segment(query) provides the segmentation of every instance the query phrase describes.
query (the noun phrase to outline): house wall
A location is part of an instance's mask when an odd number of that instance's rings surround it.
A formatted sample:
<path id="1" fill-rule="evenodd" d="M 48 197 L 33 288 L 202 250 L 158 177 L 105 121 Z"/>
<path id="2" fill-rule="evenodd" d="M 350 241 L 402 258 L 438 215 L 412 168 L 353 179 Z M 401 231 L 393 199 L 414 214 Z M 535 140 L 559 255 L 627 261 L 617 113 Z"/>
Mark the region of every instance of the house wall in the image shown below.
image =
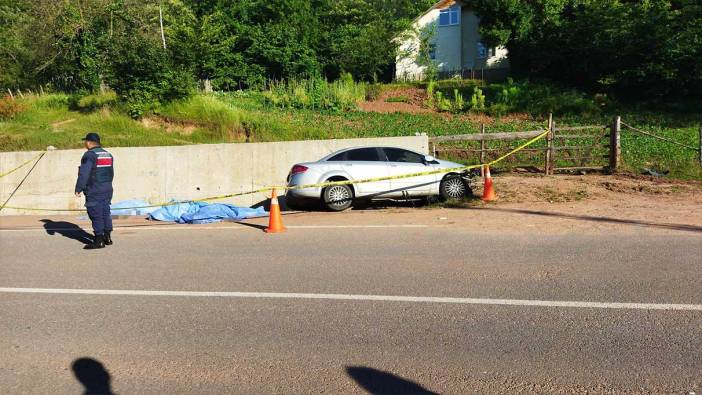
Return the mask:
<path id="1" fill-rule="evenodd" d="M 462 68 L 468 69 L 472 69 L 476 68 L 477 60 L 477 44 L 480 39 L 480 36 L 478 30 L 478 18 L 474 13 L 465 7 L 462 10 L 462 14 L 461 18 L 462 22 L 461 26 L 463 39 L 462 42 Z"/>
<path id="2" fill-rule="evenodd" d="M 493 56 L 485 58 L 478 58 L 478 44 L 481 40 L 479 29 L 479 19 L 475 13 L 467 7 L 463 7 L 462 12 L 462 18 L 463 58 L 463 69 L 500 69 L 509 68 L 508 55 L 508 50 L 504 47 L 497 47 Z"/>
<path id="3" fill-rule="evenodd" d="M 461 24 L 449 26 L 438 26 L 439 10 L 435 10 L 435 22 L 437 26 L 435 42 L 436 48 L 436 60 L 440 71 L 445 71 L 460 70 L 462 67 L 462 55 L 461 38 L 462 28 Z"/>
<path id="4" fill-rule="evenodd" d="M 479 20 L 475 13 L 466 6 L 462 5 L 460 25 L 450 26 L 438 26 L 440 8 L 445 8 L 452 5 L 452 2 L 446 2 L 443 6 L 430 11 L 415 21 L 414 26 L 415 31 L 420 31 L 434 24 L 435 28 L 436 61 L 440 72 L 460 71 L 464 69 L 508 69 L 509 65 L 506 48 L 498 47 L 493 57 L 478 59 L 478 43 L 480 39 L 479 28 Z M 413 55 L 406 57 L 398 56 L 396 67 L 396 79 L 422 79 L 426 70 L 417 64 L 417 60 L 419 53 L 420 40 L 417 36 L 409 34 L 401 41 L 401 53 L 409 53 Z"/>
<path id="5" fill-rule="evenodd" d="M 419 33 L 425 29 L 431 29 L 436 20 L 438 20 L 438 10 L 434 10 L 417 19 L 413 25 L 414 32 L 407 32 L 405 37 L 403 37 L 399 48 L 400 53 L 396 60 L 396 79 L 403 80 L 415 80 L 422 79 L 424 75 L 426 67 L 419 65 L 420 38 Z"/>

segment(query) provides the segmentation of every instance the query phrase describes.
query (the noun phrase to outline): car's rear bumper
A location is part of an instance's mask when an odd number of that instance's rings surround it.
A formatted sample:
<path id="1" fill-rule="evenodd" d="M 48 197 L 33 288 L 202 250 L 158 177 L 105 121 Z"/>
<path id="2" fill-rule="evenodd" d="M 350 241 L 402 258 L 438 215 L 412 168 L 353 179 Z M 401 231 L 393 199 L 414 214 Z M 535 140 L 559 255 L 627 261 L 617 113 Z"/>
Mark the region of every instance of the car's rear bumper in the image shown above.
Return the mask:
<path id="1" fill-rule="evenodd" d="M 306 173 L 292 175 L 288 180 L 288 187 L 316 184 L 318 181 L 318 176 L 312 169 Z M 321 188 L 304 188 L 302 189 L 296 189 L 288 190 L 287 194 L 292 197 L 301 199 L 306 198 L 315 198 L 319 199 L 321 196 Z"/>
<path id="2" fill-rule="evenodd" d="M 319 199 L 321 196 L 321 188 L 306 188 L 302 189 L 296 189 L 288 190 L 287 195 L 291 196 L 295 198 L 304 199 Z M 287 185 L 290 186 L 295 186 L 293 185 Z"/>

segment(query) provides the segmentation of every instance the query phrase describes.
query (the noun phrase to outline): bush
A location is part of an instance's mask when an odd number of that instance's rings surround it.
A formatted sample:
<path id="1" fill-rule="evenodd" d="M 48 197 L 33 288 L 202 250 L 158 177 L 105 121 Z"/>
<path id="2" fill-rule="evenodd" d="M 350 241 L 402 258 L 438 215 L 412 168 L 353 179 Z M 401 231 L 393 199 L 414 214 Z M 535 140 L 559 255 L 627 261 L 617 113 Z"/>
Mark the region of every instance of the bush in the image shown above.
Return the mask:
<path id="1" fill-rule="evenodd" d="M 507 104 L 501 103 L 495 103 L 491 105 L 486 109 L 487 113 L 492 116 L 503 116 L 511 112 L 511 108 Z"/>
<path id="2" fill-rule="evenodd" d="M 382 91 L 382 85 L 377 83 L 373 83 L 366 86 L 366 100 L 371 101 L 373 101 L 377 99 L 380 95 Z"/>
<path id="3" fill-rule="evenodd" d="M 72 96 L 66 94 L 58 93 L 54 93 L 46 95 L 38 96 L 35 101 L 34 104 L 38 107 L 50 109 L 62 109 L 69 106 L 72 100 Z"/>
<path id="4" fill-rule="evenodd" d="M 8 120 L 13 118 L 24 110 L 24 106 L 16 100 L 9 97 L 5 97 L 0 100 L 0 120 Z"/>
<path id="5" fill-rule="evenodd" d="M 485 108 L 485 96 L 480 88 L 474 86 L 473 93 L 471 97 L 470 106 L 471 110 L 478 111 L 483 111 Z"/>
<path id="6" fill-rule="evenodd" d="M 107 76 L 107 83 L 117 94 L 126 105 L 126 109 L 131 117 L 138 118 L 158 107 L 159 103 L 164 103 L 189 97 L 195 91 L 195 81 L 192 72 L 186 68 L 175 65 L 169 53 L 161 48 L 158 42 L 136 34 L 132 36 L 121 36 L 115 40 L 110 55 L 109 72 Z"/>
<path id="7" fill-rule="evenodd" d="M 179 122 L 190 122 L 203 125 L 231 127 L 240 125 L 243 117 L 243 112 L 222 101 L 211 95 L 196 95 L 188 99 L 174 101 L 160 107 L 157 111 L 160 115 L 169 120 Z"/>
<path id="8" fill-rule="evenodd" d="M 100 93 L 92 94 L 78 98 L 75 103 L 75 108 L 81 111 L 89 112 L 96 110 L 116 104 L 118 98 L 115 92 L 111 91 L 108 91 L 104 93 Z"/>
<path id="9" fill-rule="evenodd" d="M 439 91 L 439 92 L 436 93 L 434 101 L 437 110 L 443 112 L 448 112 L 452 110 L 453 106 L 451 100 L 445 97 L 444 97 L 443 93 Z"/>
<path id="10" fill-rule="evenodd" d="M 273 82 L 269 83 L 268 88 L 263 95 L 266 104 L 277 107 L 288 108 L 299 108 L 320 109 L 338 111 L 345 111 L 355 109 L 358 103 L 366 99 L 366 84 L 354 82 L 350 74 L 345 74 L 332 84 L 321 78 L 301 79 L 303 80 L 292 79 L 287 81 Z"/>
<path id="11" fill-rule="evenodd" d="M 457 113 L 463 111 L 465 107 L 465 103 L 462 94 L 459 93 L 458 89 L 454 89 L 454 97 L 453 112 Z"/>

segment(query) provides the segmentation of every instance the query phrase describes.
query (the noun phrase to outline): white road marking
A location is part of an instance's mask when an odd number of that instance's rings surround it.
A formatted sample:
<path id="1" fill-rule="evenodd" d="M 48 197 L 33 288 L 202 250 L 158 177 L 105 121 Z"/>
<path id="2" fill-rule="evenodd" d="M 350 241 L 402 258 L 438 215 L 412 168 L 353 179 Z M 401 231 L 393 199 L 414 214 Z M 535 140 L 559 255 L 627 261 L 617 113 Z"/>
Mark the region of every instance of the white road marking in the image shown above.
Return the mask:
<path id="1" fill-rule="evenodd" d="M 406 296 L 337 294 L 291 293 L 243 292 L 164 291 L 152 290 L 115 290 L 81 289 L 22 288 L 0 288 L 0 293 L 27 294 L 98 295 L 127 296 L 203 297 L 246 298 L 283 299 L 336 300 L 371 301 L 422 303 L 439 303 L 473 305 L 494 305 L 515 306 L 605 309 L 656 310 L 702 311 L 702 304 L 635 303 L 566 301 L 531 300 L 509 299 L 436 297 Z"/>
<path id="2" fill-rule="evenodd" d="M 113 231 L 132 230 L 211 230 L 223 229 L 232 230 L 232 229 L 245 230 L 250 228 L 244 225 L 232 226 L 213 226 L 191 225 L 182 225 L 154 225 L 120 226 L 115 227 Z M 432 225 L 290 225 L 285 228 L 294 229 L 376 229 L 399 228 L 426 228 Z M 30 232 L 34 231 L 43 232 L 75 232 L 84 231 L 91 233 L 92 229 L 58 228 L 27 228 L 25 229 L 17 228 L 15 229 L 0 229 L 0 232 Z"/>

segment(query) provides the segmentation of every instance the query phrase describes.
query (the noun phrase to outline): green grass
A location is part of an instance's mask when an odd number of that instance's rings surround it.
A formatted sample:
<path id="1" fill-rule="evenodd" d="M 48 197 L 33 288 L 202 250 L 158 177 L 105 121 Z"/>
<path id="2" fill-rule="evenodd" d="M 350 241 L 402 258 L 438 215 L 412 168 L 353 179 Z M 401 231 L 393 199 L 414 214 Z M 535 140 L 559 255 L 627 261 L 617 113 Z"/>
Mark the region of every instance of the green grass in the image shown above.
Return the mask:
<path id="1" fill-rule="evenodd" d="M 266 105 L 261 92 L 234 92 L 224 94 L 197 95 L 189 99 L 161 106 L 155 114 L 141 121 L 132 120 L 119 105 L 103 106 L 91 111 L 83 109 L 69 109 L 76 99 L 64 94 L 54 94 L 20 100 L 23 111 L 8 120 L 0 121 L 0 151 L 42 150 L 51 145 L 61 149 L 82 147 L 80 139 L 88 130 L 100 133 L 106 146 L 152 146 L 236 142 L 256 142 L 369 137 L 408 136 L 423 132 L 431 136 L 479 133 L 481 122 L 489 122 L 488 132 L 533 130 L 547 127 L 544 116 L 510 116 L 485 119 L 478 115 L 418 114 L 385 114 L 356 111 L 343 111 L 279 108 Z M 697 161 L 698 153 L 639 135 L 624 129 L 622 133 L 622 150 L 625 169 L 638 173 L 645 167 L 660 171 L 669 171 L 671 176 L 681 178 L 702 179 L 702 168 Z M 624 121 L 632 125 L 695 147 L 699 144 L 698 129 L 701 125 L 694 113 L 671 112 L 618 108 Z M 555 119 L 558 125 L 610 124 L 612 115 L 603 112 L 598 114 L 564 115 Z M 542 166 L 542 157 L 532 153 L 522 153 L 507 161 L 504 165 L 529 164 Z M 506 151 L 524 141 L 509 142 L 490 142 L 489 148 L 502 148 Z M 454 156 L 458 162 L 477 164 L 477 156 L 463 158 Z M 459 143 L 455 147 L 478 148 L 477 143 Z M 499 153 L 495 152 L 488 155 L 488 160 L 495 158 Z M 544 142 L 540 141 L 535 146 L 543 146 Z"/>
<path id="2" fill-rule="evenodd" d="M 385 100 L 385 102 L 392 103 L 409 103 L 409 98 L 406 96 L 393 96 L 395 97 L 390 97 Z"/>
<path id="3" fill-rule="evenodd" d="M 69 95 L 56 94 L 39 97 L 29 97 L 20 100 L 26 109 L 12 120 L 0 122 L 0 151 L 43 150 L 49 145 L 61 149 L 78 148 L 82 147 L 81 137 L 91 130 L 106 136 L 110 146 L 151 146 L 184 144 L 177 137 L 166 133 L 156 133 L 152 130 L 133 120 L 123 113 L 113 110 L 101 110 L 87 113 L 79 111 L 69 110 Z"/>

